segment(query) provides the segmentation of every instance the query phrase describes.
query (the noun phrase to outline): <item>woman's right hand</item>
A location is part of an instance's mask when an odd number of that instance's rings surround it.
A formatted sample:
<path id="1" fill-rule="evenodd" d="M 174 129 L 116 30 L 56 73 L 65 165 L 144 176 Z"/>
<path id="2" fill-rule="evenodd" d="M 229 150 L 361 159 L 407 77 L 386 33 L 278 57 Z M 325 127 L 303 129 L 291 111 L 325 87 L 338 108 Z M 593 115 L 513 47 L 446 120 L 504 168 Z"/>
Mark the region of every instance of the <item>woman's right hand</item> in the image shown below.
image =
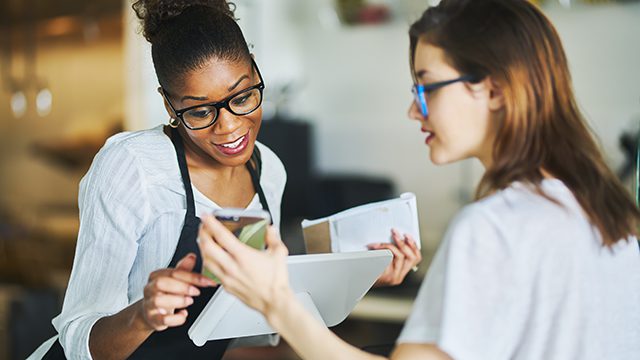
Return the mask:
<path id="1" fill-rule="evenodd" d="M 214 281 L 200 274 L 192 272 L 196 262 L 196 254 L 190 253 L 180 260 L 175 267 L 157 270 L 151 273 L 147 284 L 144 289 L 144 297 L 141 302 L 141 316 L 150 331 L 161 331 L 171 327 L 179 326 L 185 323 L 188 313 L 186 308 L 193 303 L 193 297 L 200 295 L 199 287 L 207 287 L 217 285 Z"/>

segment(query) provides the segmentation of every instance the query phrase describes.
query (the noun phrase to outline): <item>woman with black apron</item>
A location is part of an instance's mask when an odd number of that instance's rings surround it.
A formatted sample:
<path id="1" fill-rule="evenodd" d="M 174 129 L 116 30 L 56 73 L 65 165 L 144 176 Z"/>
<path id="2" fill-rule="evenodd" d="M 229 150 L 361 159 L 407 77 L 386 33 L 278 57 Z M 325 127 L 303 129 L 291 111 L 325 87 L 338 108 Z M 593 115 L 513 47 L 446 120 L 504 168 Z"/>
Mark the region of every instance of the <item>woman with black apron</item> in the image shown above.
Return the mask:
<path id="1" fill-rule="evenodd" d="M 67 358 L 202 359 L 221 359 L 231 340 L 212 341 L 199 348 L 188 338 L 188 330 L 218 288 L 201 274 L 202 262 L 196 240 L 200 223 L 196 210 L 197 201 L 200 213 L 206 213 L 217 207 L 259 207 L 270 212 L 267 198 L 272 203 L 272 222 L 279 223 L 279 206 L 286 177 L 283 166 L 275 154 L 255 140 L 261 123 L 261 107 L 264 83 L 229 5 L 223 0 L 193 0 L 189 1 L 141 0 L 134 3 L 134 9 L 142 21 L 144 36 L 152 43 L 152 56 L 165 106 L 170 116 L 169 127 L 116 135 L 105 144 L 80 186 L 81 226 L 73 269 L 62 312 L 53 322 L 60 335 L 41 346 L 30 358 L 61 359 Z M 164 266 L 175 237 L 166 234 L 176 232 L 185 202 L 186 210 L 178 241 L 168 266 Z M 177 158 L 181 184 L 175 182 L 175 154 L 170 164 L 168 136 Z"/>
<path id="2" fill-rule="evenodd" d="M 194 297 L 194 302 L 189 308 L 190 315 L 184 325 L 167 329 L 163 331 L 154 333 L 129 357 L 133 359 L 170 358 L 201 359 L 214 359 L 221 358 L 227 347 L 229 340 L 210 341 L 201 347 L 196 347 L 188 337 L 187 333 L 192 324 L 216 291 L 218 287 L 202 288 L 200 296 Z M 172 129 L 172 141 L 176 149 L 182 180 L 186 191 L 187 201 L 187 210 L 178 245 L 171 261 L 170 267 L 175 267 L 178 261 L 188 254 L 197 253 L 197 260 L 194 271 L 199 273 L 202 268 L 202 261 L 196 240 L 200 223 L 200 219 L 195 214 L 195 208 L 192 188 L 181 138 L 175 129 Z M 247 165 L 254 188 L 260 199 L 263 209 L 270 211 L 260 184 L 260 169 L 261 163 L 259 151 L 257 147 L 252 156 L 252 160 Z"/>
<path id="3" fill-rule="evenodd" d="M 202 288 L 200 296 L 194 298 L 194 303 L 189 307 L 190 315 L 184 325 L 152 334 L 130 357 L 136 359 L 161 358 L 178 358 L 183 356 L 189 359 L 212 359 L 221 358 L 227 347 L 229 340 L 210 341 L 201 347 L 196 347 L 188 337 L 187 332 L 197 317 L 218 288 Z M 197 259 L 194 271 L 199 273 L 202 268 L 202 261 L 196 240 L 200 223 L 200 219 L 195 214 L 195 207 L 192 188 L 184 152 L 184 148 L 180 136 L 175 129 L 172 129 L 172 141 L 176 149 L 182 180 L 185 188 L 187 199 L 187 210 L 178 245 L 171 261 L 170 267 L 174 267 L 180 259 L 190 253 L 197 253 Z M 261 162 L 259 150 L 256 148 L 247 167 L 250 173 L 254 188 L 259 197 L 263 209 L 270 211 L 260 184 L 260 174 Z"/>
<path id="4" fill-rule="evenodd" d="M 228 346 L 230 339 L 207 342 L 204 346 L 200 347 L 195 346 L 188 336 L 188 330 L 216 291 L 218 287 L 201 288 L 201 294 L 194 298 L 194 302 L 189 308 L 189 316 L 184 324 L 180 326 L 169 328 L 163 331 L 153 333 L 129 358 L 134 359 L 172 359 L 176 358 L 197 359 L 218 359 L 222 357 Z M 170 263 L 169 267 L 175 267 L 179 260 L 191 253 L 196 253 L 196 264 L 193 271 L 199 273 L 202 268 L 202 261 L 196 240 L 200 223 L 200 219 L 195 215 L 195 205 L 192 186 L 187 165 L 183 142 L 177 130 L 172 127 L 171 132 L 171 140 L 175 148 L 182 181 L 185 190 L 187 209 L 178 243 Z M 260 183 L 260 172 L 262 163 L 259 149 L 255 148 L 250 161 L 247 165 L 255 191 L 259 197 L 263 209 L 269 212 L 269 207 Z M 65 359 L 65 355 L 59 341 L 56 341 L 43 358 L 52 360 Z"/>

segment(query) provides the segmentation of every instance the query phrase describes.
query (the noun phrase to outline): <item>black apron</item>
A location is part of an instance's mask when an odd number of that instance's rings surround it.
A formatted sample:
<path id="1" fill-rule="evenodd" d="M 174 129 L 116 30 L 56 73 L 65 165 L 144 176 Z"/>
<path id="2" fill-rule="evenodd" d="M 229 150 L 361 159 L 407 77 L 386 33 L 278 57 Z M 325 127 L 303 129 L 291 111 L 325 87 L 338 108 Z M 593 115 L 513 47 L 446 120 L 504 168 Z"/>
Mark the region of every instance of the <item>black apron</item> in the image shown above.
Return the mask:
<path id="1" fill-rule="evenodd" d="M 214 288 L 200 288 L 201 295 L 194 297 L 194 303 L 188 307 L 189 314 L 186 321 L 183 325 L 152 333 L 134 352 L 129 359 L 176 359 L 180 358 L 193 359 L 221 359 L 231 339 L 224 340 L 208 341 L 202 347 L 198 347 L 188 338 L 188 330 L 219 287 Z M 200 274 L 202 267 L 202 261 L 196 240 L 201 220 L 195 214 L 195 203 L 182 140 L 177 130 L 172 128 L 171 140 L 175 148 L 182 180 L 185 189 L 187 209 L 183 226 L 177 246 L 170 263 L 168 267 L 175 267 L 178 261 L 191 252 L 197 255 L 196 264 L 193 271 Z M 259 150 L 256 146 L 247 167 L 250 173 L 253 185 L 264 210 L 269 211 L 265 196 L 260 185 L 261 159 Z M 58 339 L 42 359 L 65 359 L 64 353 Z"/>

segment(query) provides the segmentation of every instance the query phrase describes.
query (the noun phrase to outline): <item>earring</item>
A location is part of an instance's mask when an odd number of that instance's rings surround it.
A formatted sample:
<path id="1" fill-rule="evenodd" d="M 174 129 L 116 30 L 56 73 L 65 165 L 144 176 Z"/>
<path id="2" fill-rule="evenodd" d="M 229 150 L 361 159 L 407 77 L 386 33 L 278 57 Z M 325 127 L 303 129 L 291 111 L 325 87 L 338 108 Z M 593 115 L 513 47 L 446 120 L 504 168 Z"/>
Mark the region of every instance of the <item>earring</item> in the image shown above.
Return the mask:
<path id="1" fill-rule="evenodd" d="M 178 127 L 180 122 L 179 121 L 178 119 L 171 117 L 169 120 L 169 126 L 173 128 L 177 128 Z"/>

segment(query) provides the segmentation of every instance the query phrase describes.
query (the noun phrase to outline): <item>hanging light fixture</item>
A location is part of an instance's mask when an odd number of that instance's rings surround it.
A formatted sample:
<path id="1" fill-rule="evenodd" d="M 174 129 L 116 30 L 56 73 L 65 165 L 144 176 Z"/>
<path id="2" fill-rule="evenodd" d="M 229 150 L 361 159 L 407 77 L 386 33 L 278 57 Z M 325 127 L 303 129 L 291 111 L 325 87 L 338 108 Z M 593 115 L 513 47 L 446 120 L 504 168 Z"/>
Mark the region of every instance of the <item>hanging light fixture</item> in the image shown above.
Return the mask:
<path id="1" fill-rule="evenodd" d="M 34 16 L 29 22 L 27 34 L 28 37 L 26 51 L 26 57 L 25 76 L 35 88 L 35 111 L 41 118 L 49 114 L 51 110 L 53 97 L 45 81 L 40 78 L 37 73 L 37 34 L 36 30 L 37 24 Z"/>
<path id="2" fill-rule="evenodd" d="M 51 111 L 53 97 L 51 92 L 48 87 L 44 86 L 40 86 L 36 94 L 35 105 L 36 103 L 36 110 L 39 116 L 43 117 L 48 115 Z"/>
<path id="3" fill-rule="evenodd" d="M 10 100 L 10 106 L 14 117 L 18 118 L 22 118 L 26 113 L 28 102 L 24 91 L 20 89 L 16 89 L 12 94 Z"/>
<path id="4" fill-rule="evenodd" d="M 37 34 L 35 14 L 31 13 L 30 18 L 26 23 L 25 56 L 24 76 L 22 80 L 15 80 L 12 73 L 12 63 L 13 57 L 12 36 L 13 24 L 7 24 L 7 30 L 0 33 L 0 35 L 6 35 L 2 39 L 2 65 L 0 69 L 3 82 L 10 94 L 10 108 L 15 118 L 21 118 L 25 116 L 28 111 L 30 102 L 27 96 L 28 90 L 31 95 L 31 90 L 35 91 L 35 98 L 33 103 L 35 106 L 35 112 L 42 117 L 46 116 L 51 112 L 53 100 L 53 96 L 51 91 L 48 86 L 46 81 L 40 78 L 37 73 L 37 59 L 36 55 L 37 45 Z"/>

